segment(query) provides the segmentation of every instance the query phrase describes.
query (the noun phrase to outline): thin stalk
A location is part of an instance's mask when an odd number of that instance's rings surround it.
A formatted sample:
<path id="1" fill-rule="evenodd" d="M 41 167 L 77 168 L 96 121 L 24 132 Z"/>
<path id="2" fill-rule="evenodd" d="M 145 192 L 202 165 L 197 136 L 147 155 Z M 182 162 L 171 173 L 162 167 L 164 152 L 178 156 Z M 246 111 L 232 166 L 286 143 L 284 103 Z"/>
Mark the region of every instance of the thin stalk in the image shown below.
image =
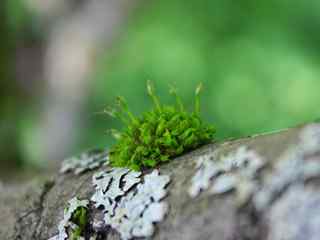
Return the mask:
<path id="1" fill-rule="evenodd" d="M 111 107 L 108 107 L 104 109 L 103 112 L 105 114 L 109 115 L 111 117 L 116 118 L 123 122 L 124 124 L 128 124 L 129 123 L 127 119 L 118 111 L 115 109 Z"/>
<path id="2" fill-rule="evenodd" d="M 195 93 L 195 114 L 199 116 L 200 114 L 200 94 L 202 90 L 203 86 L 201 82 L 197 87 Z"/>
<path id="3" fill-rule="evenodd" d="M 148 81 L 147 84 L 147 91 L 149 95 L 153 101 L 155 106 L 157 110 L 161 113 L 162 110 L 160 102 L 157 96 L 156 96 L 154 87 L 151 82 L 152 81 Z"/>
<path id="4" fill-rule="evenodd" d="M 177 91 L 176 87 L 171 85 L 170 88 L 169 92 L 176 98 L 176 102 L 178 107 L 180 110 L 180 111 L 184 112 L 185 110 L 184 106 L 181 99 L 177 93 Z"/>
<path id="5" fill-rule="evenodd" d="M 138 120 L 129 109 L 126 101 L 123 97 L 119 96 L 117 97 L 117 101 L 121 111 L 127 114 L 129 118 L 132 122 L 137 123 L 138 121 Z"/>
<path id="6" fill-rule="evenodd" d="M 108 132 L 116 139 L 119 140 L 121 137 L 122 136 L 121 132 L 117 131 L 119 130 L 114 129 L 110 129 Z"/>

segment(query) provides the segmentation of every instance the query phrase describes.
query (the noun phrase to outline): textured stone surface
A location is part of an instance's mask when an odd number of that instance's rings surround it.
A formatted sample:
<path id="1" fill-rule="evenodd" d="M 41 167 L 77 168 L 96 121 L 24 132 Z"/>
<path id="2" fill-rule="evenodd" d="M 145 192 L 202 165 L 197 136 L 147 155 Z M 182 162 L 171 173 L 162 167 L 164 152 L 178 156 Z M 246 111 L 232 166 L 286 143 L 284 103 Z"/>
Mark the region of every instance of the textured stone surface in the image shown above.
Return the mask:
<path id="1" fill-rule="evenodd" d="M 178 158 L 166 165 L 162 165 L 159 169 L 162 175 L 169 175 L 172 181 L 168 187 L 169 194 L 166 199 L 169 209 L 167 216 L 161 223 L 157 224 L 153 240 L 177 239 L 192 240 L 196 239 L 229 240 L 254 239 L 279 240 L 283 235 L 285 240 L 311 239 L 318 239 L 320 226 L 318 214 L 313 208 L 318 209 L 320 192 L 318 171 L 317 167 L 320 162 L 320 133 L 320 125 L 313 124 L 307 127 L 301 127 L 276 133 L 261 135 L 233 141 L 208 145 Z M 98 169 L 86 172 L 77 176 L 71 173 L 64 175 L 56 175 L 49 179 L 41 179 L 28 183 L 23 183 L 19 186 L 3 186 L 0 190 L 0 239 L 27 240 L 45 240 L 57 234 L 57 227 L 63 216 L 63 210 L 70 198 L 77 197 L 81 199 L 90 199 L 95 190 L 92 184 L 92 176 L 107 167 L 103 166 Z M 190 197 L 189 190 L 192 183 L 191 179 L 197 172 L 197 162 L 200 157 L 215 155 L 219 160 L 244 146 L 257 153 L 266 161 L 266 165 L 255 178 L 258 183 L 259 188 L 254 190 L 253 197 L 244 205 L 240 207 L 237 203 L 237 191 L 231 191 L 221 194 L 212 195 L 209 190 L 204 190 L 194 198 Z M 256 210 L 254 198 L 263 192 L 268 192 L 268 185 L 273 186 L 272 176 L 279 176 L 287 180 L 285 176 L 290 169 L 280 162 L 291 161 L 289 156 L 293 156 L 308 164 L 300 164 L 297 168 L 300 177 L 289 179 L 280 191 L 272 191 L 272 201 L 267 201 L 266 206 Z M 117 232 L 108 228 L 103 228 L 100 223 L 103 217 L 91 203 L 90 208 L 91 215 L 90 221 L 105 234 L 104 239 L 112 240 L 121 239 Z M 303 149 L 303 154 L 299 150 Z M 299 197 L 295 198 L 298 193 Z"/>

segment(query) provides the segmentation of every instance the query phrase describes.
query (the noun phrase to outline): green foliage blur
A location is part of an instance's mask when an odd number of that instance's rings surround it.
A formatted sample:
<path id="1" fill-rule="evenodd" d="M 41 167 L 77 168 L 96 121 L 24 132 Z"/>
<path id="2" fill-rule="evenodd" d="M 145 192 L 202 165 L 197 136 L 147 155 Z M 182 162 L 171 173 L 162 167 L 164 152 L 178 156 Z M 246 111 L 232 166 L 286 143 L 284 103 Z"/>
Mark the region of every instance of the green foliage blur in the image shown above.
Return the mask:
<path id="1" fill-rule="evenodd" d="M 21 166 L 23 160 L 19 145 L 19 125 L 21 112 L 19 108 L 22 97 L 21 93 L 15 81 L 12 81 L 14 69 L 13 59 L 15 42 L 16 42 L 19 34 L 19 29 L 22 24 L 24 12 L 23 8 L 19 0 L 14 0 L 12 1 L 6 0 L 0 3 L 0 85 L 0 147 L 1 159 L 5 160 L 10 165 L 16 167 Z M 9 161 L 9 159 L 13 159 L 13 161 Z"/>
<path id="2" fill-rule="evenodd" d="M 121 124 L 107 117 L 94 114 L 110 104 L 117 95 L 124 96 L 129 102 L 133 112 L 137 114 L 151 108 L 151 103 L 146 98 L 145 85 L 147 80 L 152 80 L 159 91 L 160 98 L 169 103 L 173 99 L 167 94 L 168 84 L 175 83 L 184 102 L 192 108 L 193 90 L 199 82 L 204 82 L 204 91 L 202 99 L 202 116 L 205 122 L 213 123 L 217 130 L 217 139 L 234 138 L 285 128 L 318 119 L 320 115 L 320 1 L 276 0 L 263 1 L 251 0 L 236 1 L 232 0 L 154 0 L 138 7 L 120 36 L 111 48 L 99 54 L 92 85 L 93 89 L 87 105 L 87 112 L 90 122 L 86 129 L 79 129 L 82 135 L 80 144 L 75 147 L 75 152 L 92 147 L 109 145 L 113 142 L 112 137 L 106 134 L 108 128 L 118 128 Z M 7 9 L 7 22 L 0 21 L 1 44 L 0 49 L 0 115 L 24 118 L 16 112 L 20 104 L 14 104 L 16 100 L 8 101 L 11 94 L 2 93 L 3 89 L 7 92 L 9 80 L 6 62 L 10 58 L 9 45 L 20 35 L 7 37 L 7 32 L 19 32 L 19 25 L 27 23 L 22 8 L 12 3 L 20 1 L 14 0 Z M 0 122 L 0 137 L 4 136 L 1 131 L 7 131 L 2 118 Z M 11 116 L 7 111 L 13 112 Z"/>
<path id="3" fill-rule="evenodd" d="M 35 33 L 33 24 L 31 24 L 33 17 L 30 11 L 27 10 L 24 0 L 4 0 L 0 2 L 0 92 L 0 170 L 0 180 L 5 179 L 17 171 L 23 169 L 30 164 L 30 160 L 24 150 L 26 143 L 22 137 L 30 121 L 30 117 L 35 113 L 32 112 L 33 106 L 33 102 L 32 95 L 22 90 L 21 84 L 16 79 L 16 63 L 17 47 L 20 43 L 33 41 L 33 37 Z M 28 85 L 28 79 L 26 79 L 25 85 Z"/>

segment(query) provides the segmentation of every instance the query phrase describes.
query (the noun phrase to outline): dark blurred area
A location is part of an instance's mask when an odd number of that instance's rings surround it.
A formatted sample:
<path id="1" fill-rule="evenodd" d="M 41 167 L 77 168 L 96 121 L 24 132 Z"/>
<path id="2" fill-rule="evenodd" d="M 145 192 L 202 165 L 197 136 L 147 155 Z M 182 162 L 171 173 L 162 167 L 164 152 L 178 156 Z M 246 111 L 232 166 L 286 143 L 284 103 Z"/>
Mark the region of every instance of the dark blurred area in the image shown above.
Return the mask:
<path id="1" fill-rule="evenodd" d="M 204 82 L 204 91 L 202 99 L 202 113 L 204 118 L 216 126 L 218 140 L 239 137 L 282 129 L 318 119 L 320 115 L 319 105 L 320 99 L 320 0 L 305 1 L 273 0 L 265 1 L 203 0 L 199 1 L 165 0 L 142 1 L 110 0 L 77 1 L 73 0 L 5 0 L 0 2 L 0 171 L 0 180 L 6 181 L 56 168 L 62 159 L 90 148 L 109 146 L 114 141 L 105 131 L 110 128 L 121 127 L 119 123 L 103 115 L 95 114 L 112 103 L 115 96 L 121 95 L 127 98 L 133 111 L 138 114 L 151 106 L 145 91 L 146 80 L 150 79 L 155 82 L 160 97 L 167 103 L 173 100 L 168 93 L 168 84 L 175 83 L 187 105 L 191 108 L 195 86 L 200 82 Z"/>

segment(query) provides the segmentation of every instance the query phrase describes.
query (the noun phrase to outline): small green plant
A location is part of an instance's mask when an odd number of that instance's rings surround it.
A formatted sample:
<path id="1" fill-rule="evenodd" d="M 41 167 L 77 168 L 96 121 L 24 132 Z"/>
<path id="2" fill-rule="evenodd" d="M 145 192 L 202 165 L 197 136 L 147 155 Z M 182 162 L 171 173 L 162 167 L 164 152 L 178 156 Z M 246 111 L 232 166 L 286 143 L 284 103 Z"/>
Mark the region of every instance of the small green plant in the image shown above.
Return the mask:
<path id="1" fill-rule="evenodd" d="M 200 94 L 202 87 L 201 83 L 197 88 L 195 92 L 195 102 L 194 111 L 190 113 L 185 108 L 175 88 L 171 86 L 170 93 L 176 98 L 176 104 L 172 106 L 162 105 L 159 100 L 152 85 L 149 81 L 147 84 L 147 91 L 154 104 L 154 109 L 143 113 L 141 117 L 134 116 L 130 111 L 124 98 L 119 96 L 117 99 L 117 108 L 110 108 L 105 110 L 110 116 L 120 119 L 125 125 L 125 129 L 121 132 L 115 130 L 111 130 L 112 135 L 117 139 L 117 143 L 110 148 L 110 162 L 113 167 L 127 167 L 134 170 L 140 170 L 143 168 L 151 168 L 156 166 L 161 163 L 167 162 L 171 159 L 207 143 L 212 140 L 215 129 L 210 125 L 204 124 L 200 117 Z"/>
<path id="2" fill-rule="evenodd" d="M 82 238 L 84 235 L 85 229 L 88 221 L 87 218 L 87 208 L 83 207 L 80 207 L 76 209 L 76 210 L 73 214 L 71 220 L 76 226 L 74 230 L 72 231 L 70 239 L 73 240 L 79 240 L 81 236 Z"/>

